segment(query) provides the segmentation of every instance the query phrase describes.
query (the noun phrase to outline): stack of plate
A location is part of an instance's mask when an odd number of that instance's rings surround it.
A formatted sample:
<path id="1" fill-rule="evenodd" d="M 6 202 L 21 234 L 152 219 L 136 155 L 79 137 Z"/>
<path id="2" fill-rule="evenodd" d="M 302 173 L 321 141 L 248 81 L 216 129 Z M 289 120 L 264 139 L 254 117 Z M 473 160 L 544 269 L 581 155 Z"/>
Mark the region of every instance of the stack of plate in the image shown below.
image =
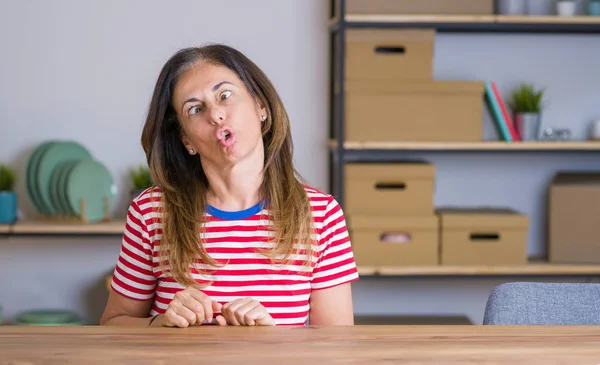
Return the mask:
<path id="1" fill-rule="evenodd" d="M 106 218 L 106 210 L 110 211 L 113 207 L 115 202 L 116 188 L 112 177 L 104 165 L 94 159 L 87 149 L 74 141 L 49 141 L 41 144 L 35 149 L 28 161 L 26 171 L 26 189 L 30 200 L 39 213 L 48 216 L 76 217 L 91 222 L 96 222 Z M 82 215 L 83 205 L 85 210 Z"/>
<path id="2" fill-rule="evenodd" d="M 16 325 L 25 326 L 73 326 L 82 325 L 83 322 L 76 313 L 70 311 L 49 309 L 47 310 L 42 309 L 40 310 L 35 310 L 24 312 L 18 315 L 16 322 Z"/>

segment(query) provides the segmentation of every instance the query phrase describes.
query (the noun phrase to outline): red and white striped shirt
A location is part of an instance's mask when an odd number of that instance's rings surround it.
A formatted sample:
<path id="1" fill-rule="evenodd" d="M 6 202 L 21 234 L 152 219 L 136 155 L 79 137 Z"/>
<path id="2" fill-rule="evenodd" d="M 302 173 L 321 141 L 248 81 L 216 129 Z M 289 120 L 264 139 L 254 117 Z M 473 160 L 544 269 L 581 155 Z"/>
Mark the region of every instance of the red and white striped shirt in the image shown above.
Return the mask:
<path id="1" fill-rule="evenodd" d="M 274 246 L 268 239 L 273 234 L 268 210 L 259 204 L 246 210 L 235 212 L 225 212 L 209 206 L 206 213 L 206 222 L 201 234 L 207 254 L 225 266 L 211 267 L 198 260 L 197 268 L 211 270 L 211 274 L 200 274 L 191 268 L 192 277 L 200 284 L 213 283 L 201 290 L 212 299 L 223 304 L 239 298 L 251 297 L 260 302 L 268 311 L 277 325 L 304 325 L 308 319 L 310 291 L 328 288 L 359 279 L 343 212 L 334 197 L 306 186 L 312 210 L 315 230 L 314 238 L 312 266 L 304 266 L 307 256 L 301 252 L 292 255 L 293 262 L 289 265 L 275 264 L 256 250 Z M 159 248 L 162 231 L 158 209 L 160 202 L 160 189 L 147 190 L 132 202 L 129 208 L 120 254 L 113 276 L 112 289 L 123 296 L 138 300 L 154 300 L 150 315 L 164 313 L 175 293 L 186 288 L 161 272 L 159 262 Z"/>

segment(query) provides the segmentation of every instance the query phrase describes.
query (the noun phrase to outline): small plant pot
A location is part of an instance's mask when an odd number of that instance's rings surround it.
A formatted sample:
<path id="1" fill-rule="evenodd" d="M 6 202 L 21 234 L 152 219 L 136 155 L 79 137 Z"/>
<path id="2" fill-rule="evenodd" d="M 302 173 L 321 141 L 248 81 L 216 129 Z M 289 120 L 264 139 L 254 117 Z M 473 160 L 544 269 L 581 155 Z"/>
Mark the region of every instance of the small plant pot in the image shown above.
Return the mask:
<path id="1" fill-rule="evenodd" d="M 497 13 L 503 15 L 525 15 L 527 12 L 527 0 L 497 0 Z"/>
<path id="2" fill-rule="evenodd" d="M 588 4 L 588 14 L 592 16 L 600 16 L 600 0 L 590 0 Z"/>
<path id="3" fill-rule="evenodd" d="M 540 132 L 541 116 L 539 113 L 515 113 L 514 117 L 516 130 L 519 136 L 522 141 L 534 141 L 539 139 Z"/>
<path id="4" fill-rule="evenodd" d="M 15 192 L 11 191 L 0 191 L 0 224 L 11 224 L 16 221 L 17 213 L 17 196 Z"/>
<path id="5" fill-rule="evenodd" d="M 576 2 L 572 0 L 559 0 L 557 3 L 557 13 L 559 16 L 563 16 L 567 17 L 574 16 L 576 13 Z"/>

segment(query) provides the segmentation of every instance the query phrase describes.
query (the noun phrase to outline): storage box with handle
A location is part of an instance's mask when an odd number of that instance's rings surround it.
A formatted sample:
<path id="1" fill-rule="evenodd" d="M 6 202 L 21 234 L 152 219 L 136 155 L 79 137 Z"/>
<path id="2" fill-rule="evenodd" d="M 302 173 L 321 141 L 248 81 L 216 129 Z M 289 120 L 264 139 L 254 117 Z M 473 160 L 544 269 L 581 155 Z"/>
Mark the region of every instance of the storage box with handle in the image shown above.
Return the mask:
<path id="1" fill-rule="evenodd" d="M 388 79 L 396 81 L 405 80 L 433 80 L 433 67 L 435 32 L 431 29 L 350 29 L 346 31 L 346 80 L 375 80 Z"/>
<path id="2" fill-rule="evenodd" d="M 434 214 L 434 186 L 435 166 L 425 161 L 407 161 L 394 163 L 349 163 L 345 165 L 346 180 L 345 185 L 345 205 L 344 209 L 347 214 L 401 215 L 416 216 L 424 215 L 429 216 Z"/>
<path id="3" fill-rule="evenodd" d="M 440 218 L 441 244 L 441 265 L 521 265 L 528 263 L 527 245 L 529 218 L 525 215 L 510 209 L 494 208 L 438 208 L 437 213 Z"/>
<path id="4" fill-rule="evenodd" d="M 346 0 L 346 12 L 349 14 L 360 14 L 364 15 L 368 14 L 385 15 L 494 15 L 494 0 Z"/>
<path id="5" fill-rule="evenodd" d="M 399 216 L 353 215 L 348 217 L 348 222 L 355 259 L 359 266 L 389 267 L 400 266 L 437 266 L 439 261 L 438 228 L 439 223 L 436 215 L 413 217 Z"/>
<path id="6" fill-rule="evenodd" d="M 443 81 L 421 82 L 399 82 L 392 80 L 378 80 L 376 81 L 350 81 L 346 83 L 346 100 L 345 109 L 346 121 L 345 138 L 350 141 L 381 142 L 476 142 L 483 140 L 484 83 L 480 81 Z"/>

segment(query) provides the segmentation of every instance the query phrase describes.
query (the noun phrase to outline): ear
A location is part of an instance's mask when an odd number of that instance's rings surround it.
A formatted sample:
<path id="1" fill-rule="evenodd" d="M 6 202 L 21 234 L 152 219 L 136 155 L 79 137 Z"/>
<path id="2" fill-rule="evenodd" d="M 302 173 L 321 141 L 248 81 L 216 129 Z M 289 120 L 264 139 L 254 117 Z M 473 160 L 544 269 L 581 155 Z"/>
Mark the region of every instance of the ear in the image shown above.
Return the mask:
<path id="1" fill-rule="evenodd" d="M 264 115 L 265 119 L 268 116 L 267 109 L 260 100 L 257 100 L 257 107 L 259 115 L 259 119 L 262 121 L 265 121 L 262 119 Z"/>

